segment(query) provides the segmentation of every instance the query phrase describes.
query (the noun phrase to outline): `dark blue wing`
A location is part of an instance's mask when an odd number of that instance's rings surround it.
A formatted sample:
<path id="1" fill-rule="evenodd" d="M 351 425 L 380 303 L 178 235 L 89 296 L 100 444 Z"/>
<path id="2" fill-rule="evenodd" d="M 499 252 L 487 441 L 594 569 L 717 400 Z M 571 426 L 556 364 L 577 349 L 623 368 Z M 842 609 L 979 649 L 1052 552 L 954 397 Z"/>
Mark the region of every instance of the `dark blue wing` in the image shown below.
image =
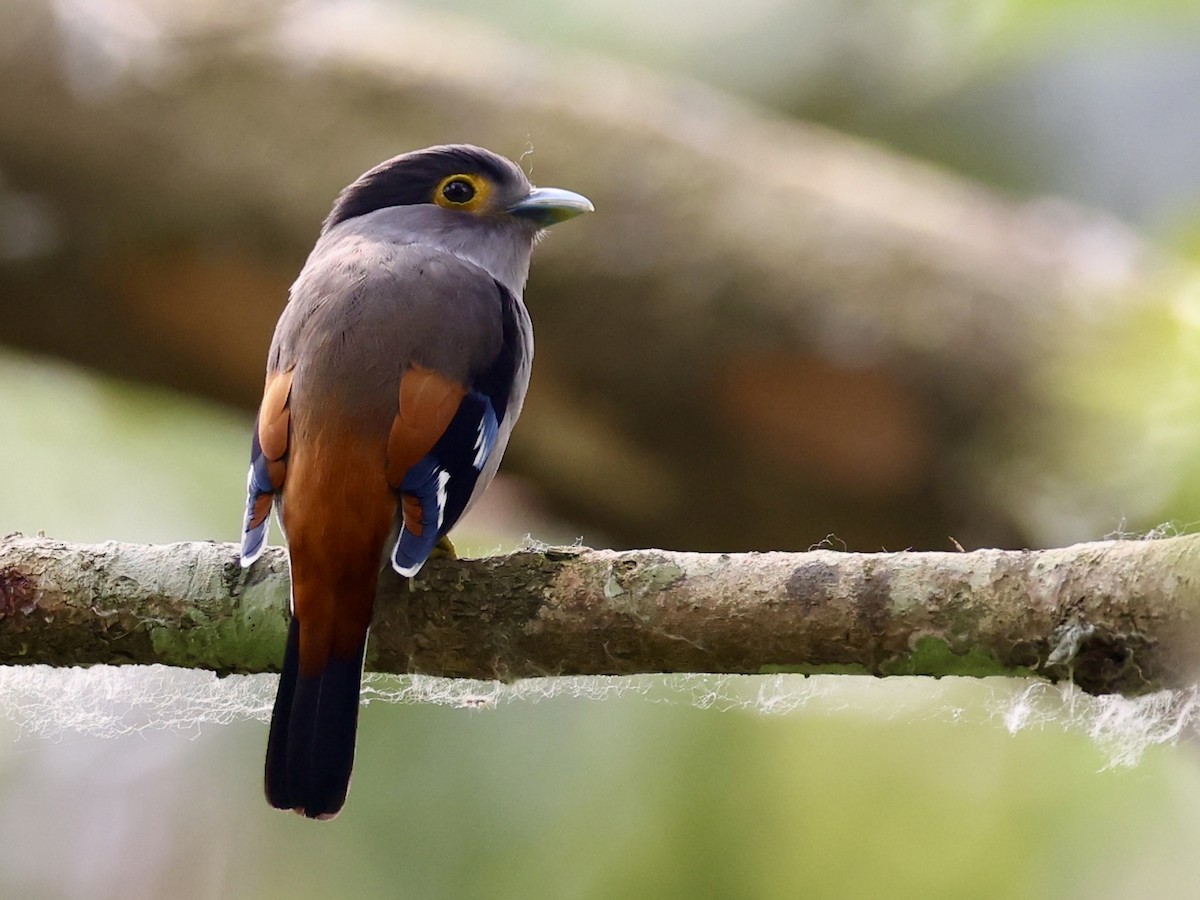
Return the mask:
<path id="1" fill-rule="evenodd" d="M 495 446 L 498 433 L 498 422 L 493 404 L 488 397 L 475 390 L 464 396 L 458 409 L 442 436 L 429 453 L 410 468 L 399 489 L 404 503 L 404 494 L 419 505 L 420 534 L 408 525 L 401 529 L 392 557 L 392 565 L 399 574 L 410 578 L 420 569 L 439 540 L 454 526 L 464 510 L 475 488 L 479 475 Z"/>
<path id="2" fill-rule="evenodd" d="M 273 501 L 284 482 L 290 430 L 289 402 L 292 378 L 292 371 L 268 373 L 263 399 L 255 424 L 252 440 L 250 469 L 247 478 L 247 502 L 243 525 L 241 565 L 248 568 L 260 555 L 265 547 Z"/>
<path id="3" fill-rule="evenodd" d="M 500 429 L 513 394 L 514 381 L 524 353 L 524 344 L 515 297 L 496 281 L 495 285 L 502 308 L 502 340 L 498 354 L 486 368 L 474 375 L 472 387 L 463 398 L 454 416 L 431 451 L 409 469 L 399 489 L 402 505 L 407 495 L 420 508 L 411 514 L 420 519 L 419 529 L 402 526 L 392 557 L 392 565 L 402 576 L 411 577 L 420 569 L 440 538 L 451 530 L 465 510 L 475 490 L 480 476 L 496 448 Z"/>
<path id="4" fill-rule="evenodd" d="M 275 490 L 270 478 L 269 463 L 261 448 L 257 426 L 252 439 L 251 460 L 247 478 L 247 500 L 242 532 L 241 563 L 243 567 L 248 567 L 260 556 L 266 545 L 270 516 Z"/>

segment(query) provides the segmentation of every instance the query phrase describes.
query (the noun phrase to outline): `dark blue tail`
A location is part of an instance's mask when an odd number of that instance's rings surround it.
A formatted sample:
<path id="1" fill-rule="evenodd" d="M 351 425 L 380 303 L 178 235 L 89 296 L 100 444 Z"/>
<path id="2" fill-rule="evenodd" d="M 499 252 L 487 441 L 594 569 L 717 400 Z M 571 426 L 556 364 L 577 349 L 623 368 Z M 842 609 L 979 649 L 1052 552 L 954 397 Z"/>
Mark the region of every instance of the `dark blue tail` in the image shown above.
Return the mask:
<path id="1" fill-rule="evenodd" d="M 331 818 L 342 809 L 348 791 L 354 755 L 362 670 L 366 636 L 352 658 L 330 658 L 319 675 L 302 677 L 299 670 L 299 620 L 292 618 L 269 734 L 265 770 L 265 791 L 269 803 L 276 808 L 293 810 L 310 818 Z"/>

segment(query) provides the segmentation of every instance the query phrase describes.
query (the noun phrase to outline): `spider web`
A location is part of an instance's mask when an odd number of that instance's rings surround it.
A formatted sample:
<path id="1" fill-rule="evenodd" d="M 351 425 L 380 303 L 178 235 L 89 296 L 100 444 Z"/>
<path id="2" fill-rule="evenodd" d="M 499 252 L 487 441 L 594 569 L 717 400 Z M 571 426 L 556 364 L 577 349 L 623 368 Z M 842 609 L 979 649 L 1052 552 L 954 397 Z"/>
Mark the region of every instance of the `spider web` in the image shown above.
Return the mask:
<path id="1" fill-rule="evenodd" d="M 1159 692 L 1136 698 L 1086 695 L 1072 685 L 1010 679 L 916 678 L 877 679 L 863 676 L 739 675 L 593 676 L 528 679 L 508 684 L 477 680 L 366 674 L 362 702 L 427 703 L 486 711 L 510 704 L 565 700 L 596 702 L 626 698 L 719 711 L 739 711 L 765 715 L 845 715 L 880 721 L 938 720 L 993 725 L 1013 734 L 1050 728 L 1087 734 L 1102 751 L 1108 767 L 1133 766 L 1150 746 L 1172 743 L 1200 732 L 1200 688 Z M 21 735 L 56 741 L 71 732 L 111 738 L 158 729 L 198 736 L 204 728 L 248 719 L 269 720 L 277 678 L 271 675 L 217 677 L 210 672 L 155 666 L 97 666 L 86 669 L 23 666 L 0 668 L 0 715 L 14 723 Z"/>

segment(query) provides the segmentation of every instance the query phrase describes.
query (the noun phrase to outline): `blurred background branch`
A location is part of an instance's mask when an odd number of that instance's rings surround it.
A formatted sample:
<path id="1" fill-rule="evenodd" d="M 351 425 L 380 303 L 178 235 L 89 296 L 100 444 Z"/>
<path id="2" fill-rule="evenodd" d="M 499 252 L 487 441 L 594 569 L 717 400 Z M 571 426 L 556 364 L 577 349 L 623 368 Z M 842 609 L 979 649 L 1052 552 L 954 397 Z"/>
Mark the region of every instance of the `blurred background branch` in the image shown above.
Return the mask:
<path id="1" fill-rule="evenodd" d="M 1078 354 L 1081 340 L 1160 303 L 1183 270 L 1108 216 L 1057 201 L 1014 202 L 958 177 L 853 138 L 779 116 L 677 77 L 659 76 L 578 52 L 568 56 L 515 44 L 499 34 L 456 25 L 454 55 L 430 52 L 448 24 L 440 15 L 389 5 L 253 4 L 114 6 L 114 20 L 94 21 L 94 6 L 20 0 L 1 9 L 0 165 L 19 242 L 0 269 L 0 291 L 13 312 L 0 319 L 0 341 L 249 408 L 259 395 L 264 348 L 288 288 L 337 189 L 369 165 L 405 149 L 463 138 L 521 158 L 536 180 L 577 188 L 593 197 L 602 215 L 542 246 L 528 295 L 538 335 L 538 370 L 505 471 L 526 476 L 552 513 L 584 523 L 615 545 L 698 549 L 802 549 L 831 533 L 854 549 L 967 547 L 1058 544 L 1113 527 L 1113 505 L 1136 518 L 1140 494 L 1068 490 L 1045 502 L 1068 440 L 1088 414 L 1045 390 L 1046 373 Z"/>
<path id="2" fill-rule="evenodd" d="M 1168 539 L 1083 544 L 1064 549 L 1015 552 L 852 554 L 821 550 L 804 553 L 718 554 L 549 548 L 473 560 L 432 561 L 413 582 L 385 571 L 366 665 L 370 671 L 503 680 L 551 675 L 798 672 L 885 675 L 1031 676 L 1073 681 L 1088 692 L 1136 694 L 1193 683 L 1196 634 L 1194 593 L 1200 536 Z M 4 615 L 0 662 L 81 665 L 116 662 L 201 667 L 222 673 L 275 671 L 286 632 L 287 556 L 278 548 L 243 572 L 234 544 L 86 545 L 12 536 L 0 543 L 0 597 Z"/>

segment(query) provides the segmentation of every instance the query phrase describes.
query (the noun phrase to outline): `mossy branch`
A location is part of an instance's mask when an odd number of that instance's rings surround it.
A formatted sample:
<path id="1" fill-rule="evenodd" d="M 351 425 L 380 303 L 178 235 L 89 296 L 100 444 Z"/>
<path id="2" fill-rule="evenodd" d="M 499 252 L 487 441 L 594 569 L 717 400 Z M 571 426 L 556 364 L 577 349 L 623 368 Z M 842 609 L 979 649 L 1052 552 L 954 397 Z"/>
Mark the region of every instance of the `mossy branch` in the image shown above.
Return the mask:
<path id="1" fill-rule="evenodd" d="M 757 673 L 778 671 L 1071 678 L 1087 692 L 1132 694 L 1193 683 L 1198 637 L 1200 535 L 1159 540 L 1099 542 L 1041 551 L 914 552 L 858 554 L 819 550 L 802 553 L 710 554 L 646 550 L 616 552 L 574 548 L 533 549 L 486 559 L 430 562 L 413 585 L 384 573 L 367 667 L 375 671 L 502 679 L 549 675 L 679 672 Z M 0 541 L 0 663 L 68 665 L 154 663 L 210 669 L 221 673 L 271 671 L 279 664 L 286 627 L 287 568 L 285 551 L 273 547 L 250 570 L 241 570 L 232 544 L 194 543 L 149 546 L 115 543 L 85 545 L 12 535 Z"/>

